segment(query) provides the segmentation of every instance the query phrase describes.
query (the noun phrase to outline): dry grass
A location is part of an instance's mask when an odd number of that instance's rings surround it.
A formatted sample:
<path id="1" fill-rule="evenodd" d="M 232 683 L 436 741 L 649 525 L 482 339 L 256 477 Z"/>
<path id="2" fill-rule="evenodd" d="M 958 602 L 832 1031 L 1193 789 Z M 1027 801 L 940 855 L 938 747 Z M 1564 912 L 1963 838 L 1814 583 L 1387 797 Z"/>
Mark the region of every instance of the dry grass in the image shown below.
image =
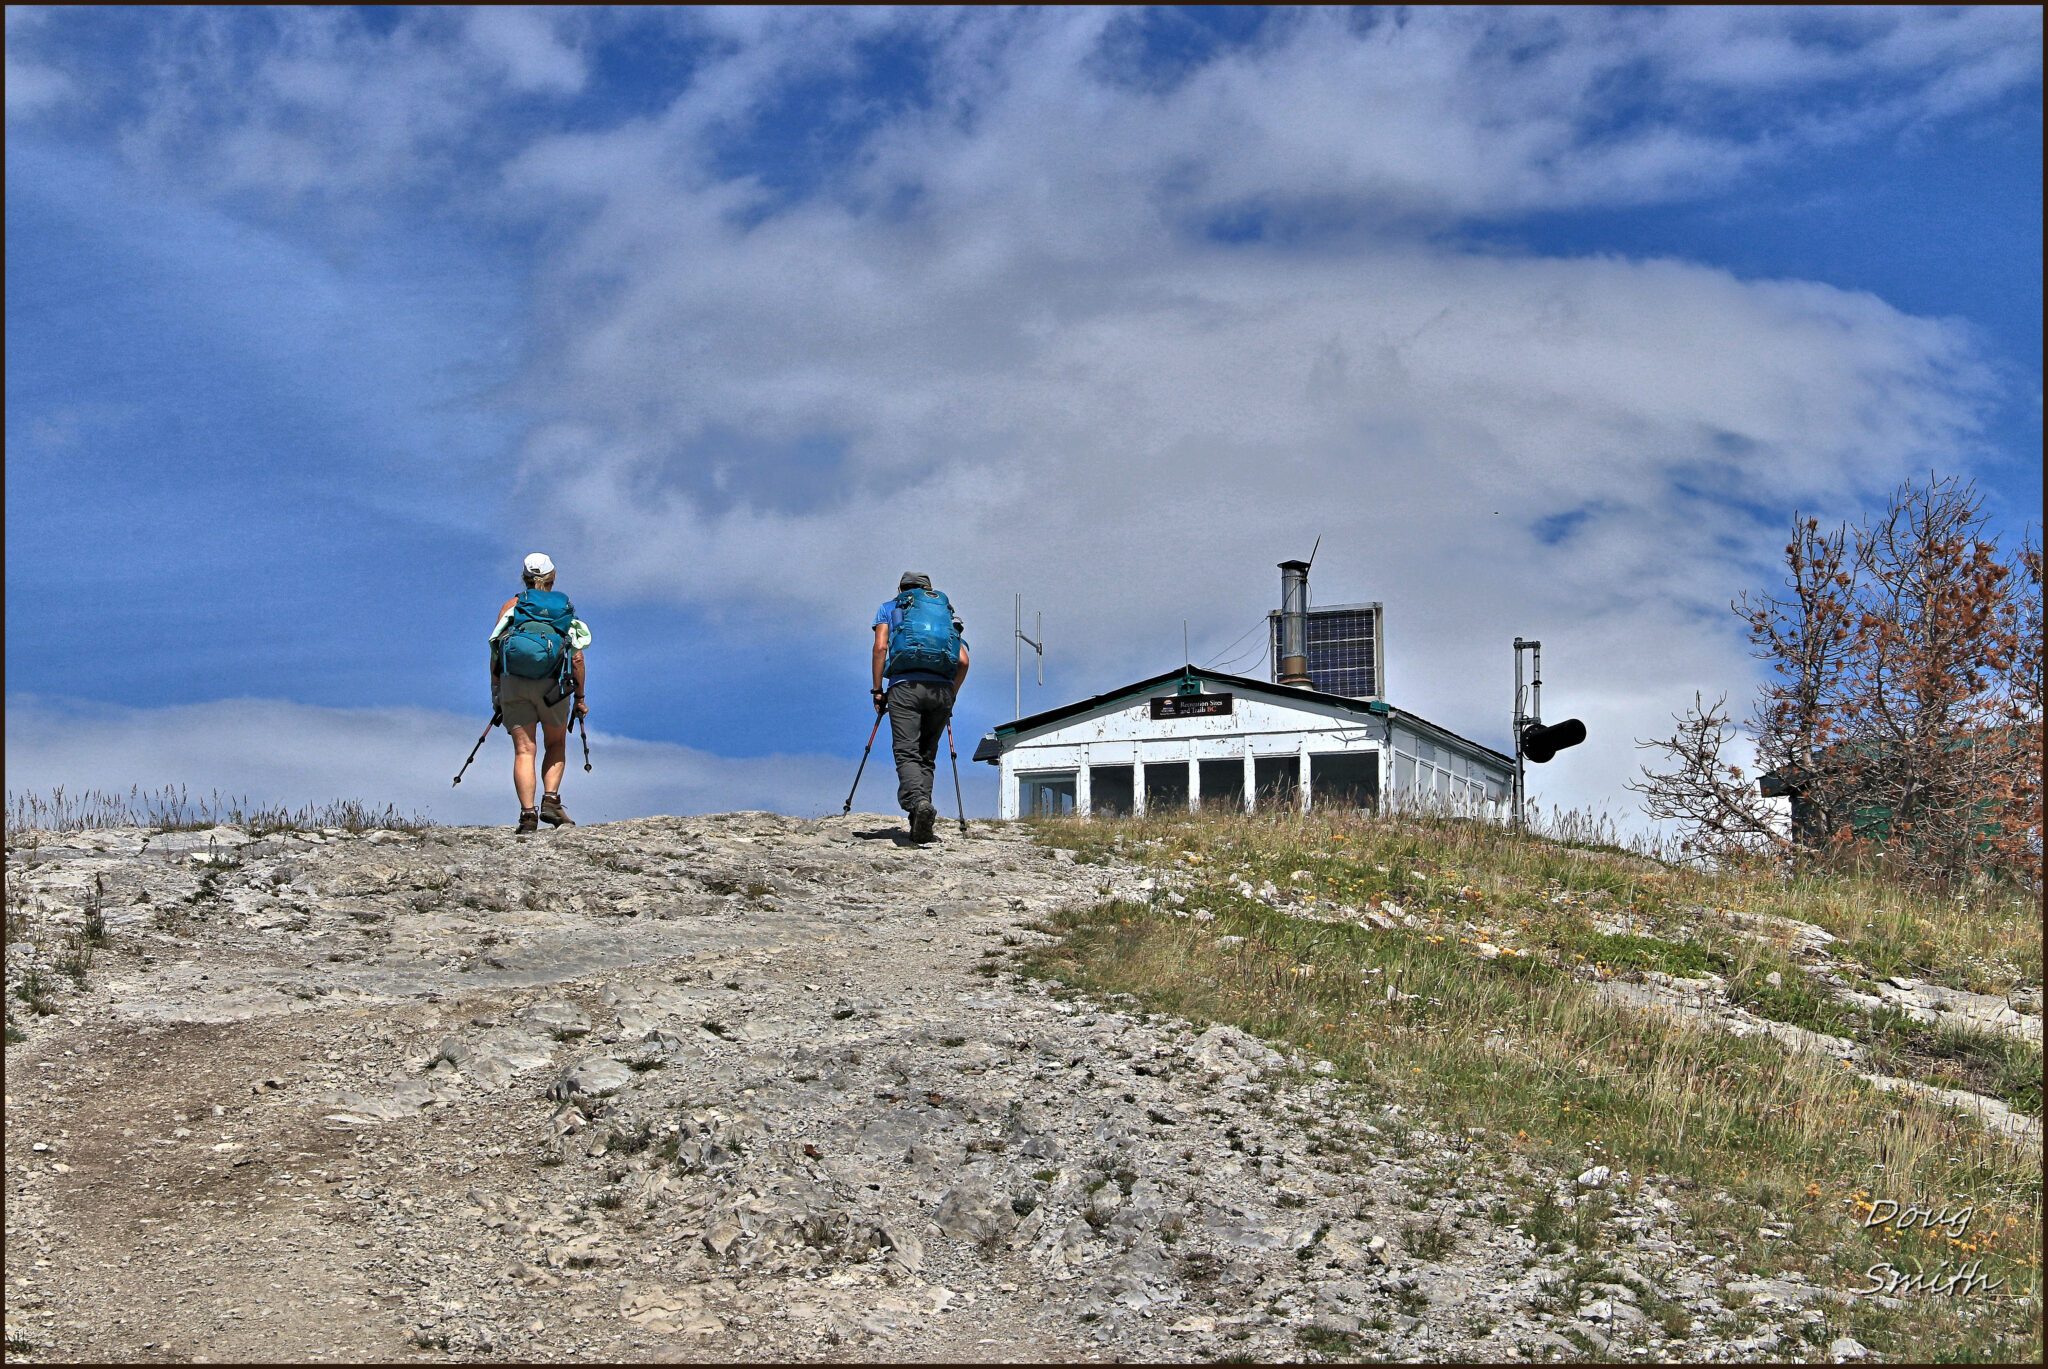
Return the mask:
<path id="1" fill-rule="evenodd" d="M 1801 1269 L 1826 1287 L 1863 1287 L 1869 1265 L 1932 1268 L 1942 1259 L 1977 1259 L 2020 1300 L 1916 1298 L 1890 1310 L 1863 1298 L 1832 1318 L 1889 1356 L 2014 1358 L 2039 1351 L 2040 1152 L 1987 1134 L 1975 1119 L 1870 1089 L 1841 1065 L 1658 1015 L 1630 1012 L 1597 999 L 1580 961 L 1696 973 L 1709 964 L 1736 985 L 1763 984 L 1771 966 L 1793 987 L 1807 982 L 1778 948 L 1718 931 L 1680 938 L 1700 907 L 1745 908 L 1842 926 L 1865 887 L 1780 882 L 1756 872 L 1711 875 L 1615 847 L 1600 852 L 1440 818 L 1282 817 L 1043 823 L 1041 837 L 1095 861 L 1116 853 L 1173 872 L 1151 903 L 1108 903 L 1061 919 L 1062 942 L 1031 957 L 1030 969 L 1094 993 L 1134 993 L 1150 1008 L 1232 1024 L 1330 1060 L 1373 1101 L 1401 1101 L 1440 1128 L 1486 1127 L 1488 1143 L 1559 1176 L 1594 1163 L 1665 1177 L 1683 1196 L 1701 1244 L 1745 1270 Z M 1955 981 L 1980 959 L 2039 984 L 2040 924 L 2000 914 L 1981 926 L 1905 892 L 1888 891 L 1887 915 L 1925 946 L 1914 967 Z M 1974 1206 L 1965 1237 L 1861 1224 L 1883 1200 Z M 2022 1045 L 2004 1067 L 2039 1108 L 2040 1051 Z M 1353 920 L 1364 908 L 1398 909 L 1418 923 L 1382 931 Z M 1596 930 L 1594 912 L 1633 922 L 1626 935 Z M 1774 1221 L 1789 1229 L 1782 1240 L 1757 1235 Z M 1481 939 L 1503 951 L 1491 960 L 1473 953 Z"/>
<path id="2" fill-rule="evenodd" d="M 197 797 L 184 786 L 169 786 L 150 792 L 133 786 L 127 795 L 93 789 L 71 794 L 59 785 L 47 794 L 8 790 L 5 799 L 5 834 L 9 846 L 32 833 L 127 827 L 149 828 L 160 831 L 193 830 L 223 825 L 242 828 L 258 836 L 266 832 L 335 829 L 355 833 L 376 829 L 419 830 L 431 824 L 418 815 L 404 815 L 388 804 L 382 811 L 352 799 L 299 807 L 251 805 L 246 798 L 224 795 L 219 790 Z"/>
<path id="3" fill-rule="evenodd" d="M 2018 984 L 2041 984 L 2042 944 L 2039 891 L 1991 885 L 1945 897 L 1903 888 L 1869 876 L 1803 876 L 1782 880 L 1752 874 L 1725 877 L 1717 883 L 1724 906 L 1738 906 L 1815 923 L 1841 939 L 1836 955 L 1852 957 L 1876 974 L 1919 977 L 1982 993 L 2006 993 Z"/>
<path id="4" fill-rule="evenodd" d="M 1467 888 L 1473 906 L 1538 921 L 1587 909 L 1623 912 L 1651 927 L 1701 924 L 1700 909 L 1737 909 L 1813 923 L 1840 939 L 1833 956 L 1873 975 L 1908 976 L 1996 995 L 2042 983 L 2043 947 L 2039 888 L 1984 883 L 1949 895 L 1903 887 L 1871 875 L 1790 874 L 1771 864 L 1713 870 L 1676 860 L 1656 842 L 1622 838 L 1608 817 L 1556 810 L 1542 817 L 1527 836 L 1450 812 L 1427 809 L 1376 816 L 1359 814 L 1179 817 L 1113 824 L 1051 823 L 1077 834 L 1058 839 L 1087 853 L 1115 840 L 1221 841 L 1227 851 L 1239 832 L 1257 832 L 1260 852 L 1345 877 L 1340 896 L 1436 898 L 1449 889 Z M 1720 929 L 1711 919 L 1704 929 L 1710 941 Z M 1373 865 L 1386 865 L 1391 873 L 1377 877 Z"/>

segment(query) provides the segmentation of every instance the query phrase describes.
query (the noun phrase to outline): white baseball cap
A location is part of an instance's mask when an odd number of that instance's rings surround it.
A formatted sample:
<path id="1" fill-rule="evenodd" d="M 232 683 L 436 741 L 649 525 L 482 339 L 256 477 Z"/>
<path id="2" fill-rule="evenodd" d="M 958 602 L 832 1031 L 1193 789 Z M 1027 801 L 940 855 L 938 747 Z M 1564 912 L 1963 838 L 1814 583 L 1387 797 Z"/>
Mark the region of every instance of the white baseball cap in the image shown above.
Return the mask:
<path id="1" fill-rule="evenodd" d="M 555 566 L 551 559 L 543 553 L 535 552 L 526 556 L 523 565 L 524 573 L 536 577 L 543 577 L 555 573 Z"/>

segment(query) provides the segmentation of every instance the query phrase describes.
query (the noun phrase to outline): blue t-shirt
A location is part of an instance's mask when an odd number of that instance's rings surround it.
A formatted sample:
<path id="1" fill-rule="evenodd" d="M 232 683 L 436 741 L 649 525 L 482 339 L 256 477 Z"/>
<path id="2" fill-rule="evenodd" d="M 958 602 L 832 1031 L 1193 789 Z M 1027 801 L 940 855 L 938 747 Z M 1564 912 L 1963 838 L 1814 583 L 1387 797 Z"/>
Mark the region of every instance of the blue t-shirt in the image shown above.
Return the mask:
<path id="1" fill-rule="evenodd" d="M 892 596 L 880 606 L 871 626 L 887 625 L 892 633 L 902 623 L 903 615 L 896 602 L 896 597 Z M 886 689 L 901 681 L 935 682 L 950 685 L 954 682 L 952 677 L 929 672 L 915 671 L 898 676 L 885 677 L 884 685 Z M 953 623 L 956 634 L 962 630 L 962 625 L 956 614 Z M 963 636 L 961 646 L 967 645 Z"/>

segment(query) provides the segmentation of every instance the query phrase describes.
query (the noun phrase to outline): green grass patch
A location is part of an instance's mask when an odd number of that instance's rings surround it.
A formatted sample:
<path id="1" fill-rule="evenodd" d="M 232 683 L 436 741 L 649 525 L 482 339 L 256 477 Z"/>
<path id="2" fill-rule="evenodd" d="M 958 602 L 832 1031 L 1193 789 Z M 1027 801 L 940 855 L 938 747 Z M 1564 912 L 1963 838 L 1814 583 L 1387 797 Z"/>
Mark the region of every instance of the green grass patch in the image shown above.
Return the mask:
<path id="1" fill-rule="evenodd" d="M 1297 1331 L 1297 1342 L 1303 1353 L 1326 1359 L 1355 1359 L 1364 1354 L 1368 1346 L 1358 1334 L 1309 1325 Z"/>
<path id="2" fill-rule="evenodd" d="M 1596 933 L 1584 939 L 1582 954 L 1586 959 L 1613 969 L 1638 969 L 1655 970 L 1678 977 L 1699 978 L 1716 973 L 1725 973 L 1729 963 L 1726 955 L 1695 942 L 1672 942 L 1629 933 Z"/>
<path id="3" fill-rule="evenodd" d="M 1872 1061 L 1880 1071 L 1923 1079 L 1944 1087 L 1961 1089 L 1999 1099 L 2015 1111 L 2039 1118 L 2042 1111 L 2043 1061 L 2042 1050 L 2027 1041 L 2005 1034 L 1926 1025 L 1901 1019 L 1905 1023 L 1875 1036 Z"/>
<path id="4" fill-rule="evenodd" d="M 1729 998 L 1733 1004 L 1759 1016 L 1826 1034 L 1856 1039 L 1884 1029 L 1889 1023 L 1830 997 L 1823 987 L 1788 962 L 1763 961 L 1738 974 L 1729 984 Z M 1775 971 L 1781 982 L 1772 985 L 1767 976 Z"/>
<path id="5" fill-rule="evenodd" d="M 2040 1048 L 2014 1035 L 1926 1024 L 1895 1008 L 1867 1010 L 1833 999 L 1810 977 L 1787 964 L 1780 972 L 1780 983 L 1771 985 L 1761 964 L 1730 983 L 1730 1001 L 1756 1015 L 1859 1042 L 1871 1049 L 1871 1064 L 1877 1071 L 1996 1098 L 2015 1110 L 2033 1116 L 2041 1116 L 2043 1060 Z"/>

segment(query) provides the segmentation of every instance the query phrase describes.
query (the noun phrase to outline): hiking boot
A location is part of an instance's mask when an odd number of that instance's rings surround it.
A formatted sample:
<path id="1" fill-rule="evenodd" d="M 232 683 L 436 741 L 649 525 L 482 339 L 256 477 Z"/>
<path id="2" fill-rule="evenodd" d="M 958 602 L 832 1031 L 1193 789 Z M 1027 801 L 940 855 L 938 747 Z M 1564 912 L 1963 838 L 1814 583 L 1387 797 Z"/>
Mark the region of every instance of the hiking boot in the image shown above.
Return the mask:
<path id="1" fill-rule="evenodd" d="M 544 793 L 538 811 L 539 819 L 555 827 L 576 825 L 562 806 L 559 794 L 551 793 Z"/>
<path id="2" fill-rule="evenodd" d="M 922 843 L 934 840 L 934 829 L 937 816 L 937 809 L 930 802 L 921 802 L 912 811 L 910 818 L 910 832 L 913 840 Z"/>
<path id="3" fill-rule="evenodd" d="M 539 825 L 539 812 L 534 809 L 526 808 L 521 810 L 515 835 L 525 835 L 537 833 Z"/>

